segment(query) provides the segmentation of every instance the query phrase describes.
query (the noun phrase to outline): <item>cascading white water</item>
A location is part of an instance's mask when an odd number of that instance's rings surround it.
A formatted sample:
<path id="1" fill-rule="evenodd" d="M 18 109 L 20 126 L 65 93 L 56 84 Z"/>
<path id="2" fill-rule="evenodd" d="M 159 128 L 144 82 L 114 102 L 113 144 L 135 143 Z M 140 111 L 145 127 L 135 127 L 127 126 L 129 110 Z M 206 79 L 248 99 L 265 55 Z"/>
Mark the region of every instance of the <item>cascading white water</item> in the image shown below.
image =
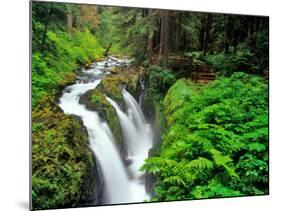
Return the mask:
<path id="1" fill-rule="evenodd" d="M 111 99 L 107 97 L 107 99 L 112 105 L 116 110 L 118 117 L 119 117 L 122 130 L 126 144 L 127 148 L 128 157 L 127 159 L 131 161 L 128 167 L 131 177 L 131 186 L 134 191 L 133 196 L 134 200 L 139 201 L 143 201 L 144 198 L 149 200 L 150 196 L 146 193 L 145 184 L 145 178 L 143 173 L 139 170 L 144 161 L 148 156 L 149 149 L 152 147 L 152 132 L 149 124 L 146 123 L 144 116 L 139 106 L 133 96 L 124 89 L 122 92 L 125 103 L 127 107 L 127 113 L 123 112 L 116 102 Z"/>
<path id="2" fill-rule="evenodd" d="M 107 192 L 106 193 L 106 203 L 125 203 L 129 201 L 132 201 L 130 188 L 128 186 L 129 180 L 126 171 L 114 142 L 113 136 L 111 132 L 106 123 L 102 122 L 97 113 L 92 111 L 87 110 L 83 105 L 79 104 L 79 97 L 83 94 L 88 90 L 96 87 L 100 81 L 100 79 L 92 83 L 82 84 L 76 84 L 68 87 L 68 92 L 65 92 L 60 99 L 60 106 L 65 113 L 74 114 L 80 116 L 88 132 L 90 146 L 94 153 L 97 159 L 100 163 L 100 165 L 104 179 Z"/>
<path id="3" fill-rule="evenodd" d="M 122 92 L 124 99 L 125 102 L 128 108 L 129 115 L 130 117 L 134 122 L 136 126 L 136 127 L 141 133 L 144 132 L 146 124 L 145 118 L 142 112 L 140 107 L 132 95 L 128 93 L 124 88 L 122 91 Z"/>
<path id="4" fill-rule="evenodd" d="M 142 77 L 139 81 L 141 90 L 141 92 L 139 96 L 139 102 L 140 108 L 142 106 L 144 94 L 145 84 L 145 82 L 143 78 Z"/>
<path id="5" fill-rule="evenodd" d="M 59 105 L 65 113 L 77 115 L 81 117 L 84 125 L 87 129 L 90 147 L 93 151 L 96 158 L 100 165 L 102 175 L 105 186 L 104 200 L 103 204 L 112 204 L 136 202 L 142 202 L 150 198 L 145 189 L 145 181 L 143 174 L 138 170 L 147 156 L 148 158 L 148 150 L 151 148 L 152 138 L 150 127 L 145 121 L 143 114 L 132 96 L 124 90 L 123 95 L 125 101 L 128 108 L 128 113 L 124 113 L 113 100 L 109 100 L 115 108 L 119 117 L 128 152 L 128 159 L 132 161 L 128 167 L 128 170 L 125 168 L 119 152 L 115 144 L 114 137 L 106 122 L 102 122 L 97 112 L 87 110 L 84 105 L 79 104 L 79 98 L 87 91 L 96 87 L 100 82 L 102 78 L 109 74 L 108 68 L 115 66 L 127 65 L 132 61 L 128 60 L 120 60 L 113 57 L 109 57 L 104 61 L 94 63 L 89 70 L 82 70 L 80 74 L 77 78 L 77 83 L 73 85 L 66 87 L 63 94 L 60 99 Z"/>

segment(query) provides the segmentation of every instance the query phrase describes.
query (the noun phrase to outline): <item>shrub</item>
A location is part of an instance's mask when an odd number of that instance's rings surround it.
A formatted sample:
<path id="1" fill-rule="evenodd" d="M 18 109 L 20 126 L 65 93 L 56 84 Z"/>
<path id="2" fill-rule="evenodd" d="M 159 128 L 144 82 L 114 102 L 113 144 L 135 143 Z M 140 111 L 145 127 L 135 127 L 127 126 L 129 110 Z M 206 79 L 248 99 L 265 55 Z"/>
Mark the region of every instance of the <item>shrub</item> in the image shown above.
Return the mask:
<path id="1" fill-rule="evenodd" d="M 80 121 L 72 116 L 65 115 L 58 107 L 53 99 L 45 97 L 43 102 L 40 103 L 45 108 L 40 108 L 32 111 L 32 204 L 34 209 L 42 209 L 64 207 L 71 207 L 76 205 L 79 201 L 82 194 L 82 187 L 83 183 L 91 169 L 95 167 L 95 162 L 93 162 L 93 156 L 91 151 L 88 147 L 87 131 L 86 130 Z"/>
<path id="2" fill-rule="evenodd" d="M 99 46 L 95 37 L 87 30 L 82 31 L 75 31 L 71 34 L 61 31 L 49 31 L 47 34 L 47 40 L 48 50 L 43 52 L 33 52 L 32 57 L 32 105 L 35 109 L 42 97 L 46 95 L 55 96 L 65 84 L 75 81 L 74 71 L 79 65 L 89 63 L 98 57 L 102 56 L 103 52 L 103 48 Z"/>
<path id="3" fill-rule="evenodd" d="M 204 59 L 203 53 L 200 51 L 196 51 L 192 52 L 188 52 L 184 54 L 186 56 L 193 60 L 193 61 L 195 64 L 199 64 L 203 63 Z"/>
<path id="4" fill-rule="evenodd" d="M 164 107 L 167 129 L 163 137 L 159 153 L 155 156 L 147 159 L 141 170 L 152 173 L 156 178 L 154 190 L 157 200 L 174 200 L 215 197 L 268 194 L 268 86 L 260 77 L 248 75 L 244 73 L 235 73 L 229 78 L 222 77 L 211 84 L 203 87 L 197 86 L 190 81 L 184 80 L 178 80 L 169 90 L 164 100 Z"/>
<path id="5" fill-rule="evenodd" d="M 212 65 L 220 71 L 225 75 L 230 75 L 234 72 L 242 72 L 251 73 L 255 72 L 257 67 L 252 64 L 252 57 L 253 55 L 247 50 L 241 50 L 236 53 L 232 53 L 228 54 L 221 53 L 213 55 L 207 55 L 205 58 L 206 63 Z"/>
<path id="6" fill-rule="evenodd" d="M 159 97 L 163 97 L 170 87 L 175 83 L 176 79 L 176 78 L 172 71 L 164 69 L 163 69 L 159 66 L 150 66 L 148 69 L 147 74 L 149 78 L 149 87 L 151 92 L 155 95 Z"/>

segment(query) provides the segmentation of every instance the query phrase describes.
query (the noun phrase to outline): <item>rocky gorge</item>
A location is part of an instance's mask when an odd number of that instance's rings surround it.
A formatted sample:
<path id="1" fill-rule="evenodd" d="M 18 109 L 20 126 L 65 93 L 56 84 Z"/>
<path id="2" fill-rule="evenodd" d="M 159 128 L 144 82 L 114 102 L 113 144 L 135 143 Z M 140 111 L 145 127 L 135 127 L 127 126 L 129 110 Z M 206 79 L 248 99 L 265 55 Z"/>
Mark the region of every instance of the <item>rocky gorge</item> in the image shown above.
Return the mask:
<path id="1" fill-rule="evenodd" d="M 93 197 L 102 196 L 96 200 L 92 200 L 92 203 L 102 204 L 104 203 L 141 202 L 149 198 L 145 185 L 146 181 L 146 176 L 139 170 L 144 160 L 148 155 L 148 151 L 151 147 L 152 141 L 152 132 L 149 125 L 146 121 L 135 99 L 139 99 L 142 88 L 140 80 L 143 75 L 143 68 L 132 64 L 132 61 L 125 59 L 121 60 L 110 56 L 104 60 L 93 64 L 90 68 L 81 70 L 77 77 L 76 83 L 65 88 L 59 101 L 59 105 L 65 113 L 73 114 L 79 116 L 87 129 L 90 149 L 92 150 L 99 166 L 90 177 L 98 177 L 99 185 L 95 186 L 93 191 L 87 191 Z M 119 179 L 112 179 L 111 173 L 114 173 Z M 123 195 L 120 188 L 124 189 L 126 185 Z M 109 154 L 113 160 L 108 160 Z M 88 179 L 86 183 L 92 184 Z"/>

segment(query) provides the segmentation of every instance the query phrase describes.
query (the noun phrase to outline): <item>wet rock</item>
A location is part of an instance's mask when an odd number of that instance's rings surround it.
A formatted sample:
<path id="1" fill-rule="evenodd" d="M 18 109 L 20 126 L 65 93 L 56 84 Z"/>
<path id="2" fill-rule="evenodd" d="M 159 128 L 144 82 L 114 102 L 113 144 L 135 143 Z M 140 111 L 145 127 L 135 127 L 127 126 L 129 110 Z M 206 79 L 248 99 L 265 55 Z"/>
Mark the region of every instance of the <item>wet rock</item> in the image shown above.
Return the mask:
<path id="1" fill-rule="evenodd" d="M 98 205 L 101 203 L 102 191 L 103 186 L 102 183 L 96 163 L 95 164 L 92 168 L 89 168 L 85 177 L 81 190 L 82 193 L 80 198 L 79 205 L 80 206 L 89 206 Z"/>
<path id="2" fill-rule="evenodd" d="M 87 109 L 91 110 L 96 111 L 99 113 L 100 117 L 106 121 L 112 132 L 118 145 L 120 145 L 122 140 L 122 136 L 120 124 L 115 110 L 107 100 L 104 94 L 98 89 L 93 89 L 95 90 L 90 90 L 88 91 L 80 97 L 79 102 L 81 104 L 85 105 Z"/>
<path id="3" fill-rule="evenodd" d="M 121 70 L 123 70 L 119 67 L 112 67 L 114 68 L 110 68 L 109 70 L 111 74 L 117 74 L 121 73 Z"/>
<path id="4" fill-rule="evenodd" d="M 115 110 L 112 106 L 107 100 L 105 96 L 109 97 L 119 104 L 119 106 L 125 110 L 125 102 L 123 101 L 122 90 L 125 87 L 138 100 L 141 90 L 141 85 L 138 81 L 143 73 L 143 69 L 139 67 L 135 66 L 131 66 L 126 68 L 122 67 L 117 67 L 106 69 L 108 70 L 116 73 L 116 74 L 108 76 L 102 79 L 101 83 L 93 90 L 88 91 L 79 98 L 79 103 L 85 105 L 87 109 L 97 111 L 102 119 L 104 119 L 108 124 L 112 132 L 119 147 L 121 155 L 124 159 L 126 156 L 126 150 L 124 144 L 122 144 L 122 134 L 120 125 L 118 117 Z"/>

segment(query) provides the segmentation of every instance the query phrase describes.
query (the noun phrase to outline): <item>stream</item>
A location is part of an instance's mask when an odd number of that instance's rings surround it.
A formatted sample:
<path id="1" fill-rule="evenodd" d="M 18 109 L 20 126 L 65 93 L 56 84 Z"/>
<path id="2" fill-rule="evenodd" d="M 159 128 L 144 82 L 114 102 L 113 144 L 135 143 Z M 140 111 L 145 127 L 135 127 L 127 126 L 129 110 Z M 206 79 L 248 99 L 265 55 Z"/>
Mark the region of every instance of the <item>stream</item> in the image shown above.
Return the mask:
<path id="1" fill-rule="evenodd" d="M 152 145 L 152 140 L 153 134 L 150 126 L 146 121 L 142 111 L 138 103 L 130 93 L 124 88 L 122 91 L 123 98 L 127 108 L 123 111 L 116 102 L 108 97 L 105 97 L 115 109 L 119 119 L 122 132 L 127 156 L 124 161 L 121 156 L 113 135 L 109 127 L 105 121 L 101 119 L 98 113 L 87 109 L 83 104 L 79 104 L 79 97 L 91 89 L 95 89 L 104 77 L 110 74 L 109 68 L 120 66 L 126 66 L 130 65 L 131 61 L 127 59 L 118 59 L 109 55 L 105 60 L 98 62 L 92 64 L 90 69 L 83 69 L 77 76 L 76 84 L 71 85 L 65 88 L 62 95 L 59 100 L 59 105 L 65 113 L 80 116 L 88 132 L 89 144 L 100 167 L 99 172 L 102 177 L 104 187 L 103 188 L 102 204 L 108 204 L 131 203 L 142 202 L 151 198 L 150 194 L 146 190 L 146 177 L 144 173 L 139 170 L 145 160 L 148 156 L 148 152 Z"/>

